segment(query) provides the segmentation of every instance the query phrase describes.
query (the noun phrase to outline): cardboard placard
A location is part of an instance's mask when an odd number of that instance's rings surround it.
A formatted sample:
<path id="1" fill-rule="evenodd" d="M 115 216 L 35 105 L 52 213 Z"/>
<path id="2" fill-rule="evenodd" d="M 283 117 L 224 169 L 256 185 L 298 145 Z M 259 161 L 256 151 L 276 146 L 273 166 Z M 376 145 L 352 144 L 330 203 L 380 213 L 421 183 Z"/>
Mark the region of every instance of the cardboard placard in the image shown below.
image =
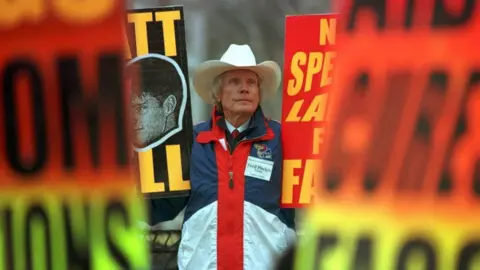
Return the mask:
<path id="1" fill-rule="evenodd" d="M 328 119 L 323 180 L 319 188 L 319 203 L 311 210 L 306 222 L 306 232 L 297 254 L 296 269 L 413 269 L 415 264 L 418 269 L 474 269 L 479 267 L 480 227 L 480 132 L 480 52 L 475 42 L 480 36 L 480 1 L 369 1 L 345 0 L 338 27 L 338 55 Z"/>
<path id="2" fill-rule="evenodd" d="M 193 135 L 190 96 L 183 7 L 179 6 L 137 10 L 129 10 L 128 16 L 127 32 L 128 36 L 127 65 L 127 87 L 129 91 L 128 95 L 131 100 L 133 135 L 133 146 L 141 192 L 146 196 L 154 198 L 178 196 L 187 196 L 190 190 L 189 171 L 189 161 Z"/>
<path id="3" fill-rule="evenodd" d="M 284 84 L 282 106 L 282 139 L 284 163 L 283 168 L 283 178 L 281 202 L 282 207 L 305 207 L 314 202 L 316 185 L 320 182 L 320 173 L 319 169 L 322 165 L 322 158 L 321 154 L 325 130 L 325 118 L 330 87 L 332 83 L 333 67 L 336 55 L 335 42 L 336 14 L 331 14 L 287 16 L 286 21 Z"/>
<path id="4" fill-rule="evenodd" d="M 135 191 L 135 184 L 131 176 L 126 116 L 123 95 L 124 47 L 122 25 L 124 2 L 115 0 L 51 1 L 3 1 L 0 5 L 0 155 L 0 269 L 146 269 L 149 265 L 148 244 L 140 237 L 136 222 L 145 218 L 142 200 Z"/>

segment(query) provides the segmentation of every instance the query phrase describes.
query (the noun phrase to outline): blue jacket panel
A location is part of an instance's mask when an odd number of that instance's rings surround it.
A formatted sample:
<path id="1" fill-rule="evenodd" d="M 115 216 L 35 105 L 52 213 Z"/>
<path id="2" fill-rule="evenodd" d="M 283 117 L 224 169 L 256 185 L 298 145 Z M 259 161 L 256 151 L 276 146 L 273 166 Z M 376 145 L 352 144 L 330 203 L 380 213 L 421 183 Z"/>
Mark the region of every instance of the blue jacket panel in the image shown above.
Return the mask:
<path id="1" fill-rule="evenodd" d="M 194 127 L 194 141 L 191 152 L 190 169 L 191 192 L 189 198 L 179 198 L 157 199 L 151 200 L 151 222 L 156 223 L 173 219 L 187 205 L 184 222 L 199 210 L 217 200 L 218 190 L 218 175 L 217 160 L 214 147 L 217 142 L 201 143 L 196 140 L 198 134 L 220 128 L 212 123 L 219 120 L 212 117 L 209 121 L 198 124 Z M 291 228 L 295 228 L 295 209 L 280 209 L 280 201 L 283 157 L 282 157 L 281 134 L 280 123 L 272 120 L 265 120 L 260 108 L 254 115 L 246 134 L 246 140 L 260 137 L 266 133 L 267 129 L 273 130 L 273 139 L 256 141 L 252 144 L 249 156 L 273 161 L 273 170 L 269 181 L 262 180 L 246 176 L 244 182 L 245 201 L 249 202 L 276 216 L 286 225 Z M 223 121 L 222 117 L 218 118 Z M 249 157 L 245 156 L 245 160 Z"/>

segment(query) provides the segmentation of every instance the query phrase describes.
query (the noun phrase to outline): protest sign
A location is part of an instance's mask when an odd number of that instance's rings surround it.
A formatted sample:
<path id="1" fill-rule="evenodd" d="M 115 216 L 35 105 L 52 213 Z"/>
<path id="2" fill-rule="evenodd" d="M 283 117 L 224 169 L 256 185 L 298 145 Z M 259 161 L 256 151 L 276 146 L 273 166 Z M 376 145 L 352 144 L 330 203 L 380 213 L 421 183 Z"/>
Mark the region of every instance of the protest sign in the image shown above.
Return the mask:
<path id="1" fill-rule="evenodd" d="M 480 267 L 480 166 L 480 74 L 480 53 L 476 44 L 480 31 L 480 1 L 474 1 L 368 1 L 351 0 L 342 2 L 345 6 L 338 21 L 338 56 L 335 68 L 335 77 L 327 120 L 323 180 L 319 186 L 319 204 L 311 210 L 305 223 L 306 233 L 300 244 L 296 257 L 296 269 L 475 269 Z"/>
<path id="2" fill-rule="evenodd" d="M 332 83 L 333 65 L 336 54 L 335 48 L 336 14 L 331 14 L 314 15 L 287 16 L 286 23 L 284 77 L 284 85 L 282 105 L 282 139 L 284 163 L 283 168 L 283 178 L 281 202 L 282 207 L 302 207 L 310 205 L 315 200 L 315 186 L 320 180 L 320 172 L 318 168 L 322 167 L 321 152 L 325 130 L 325 116 L 329 94 L 329 88 Z"/>
<path id="3" fill-rule="evenodd" d="M 142 199 L 135 192 L 135 184 L 130 173 L 129 144 L 122 86 L 124 55 L 122 23 L 124 2 L 115 0 L 76 1 L 64 0 L 44 1 L 2 1 L 0 7 L 0 150 L 0 269 L 147 269 L 149 262 L 148 244 L 141 238 L 136 221 L 145 219 Z"/>
<path id="4" fill-rule="evenodd" d="M 182 5 L 170 7 L 152 9 L 132 10 L 128 11 L 127 38 L 128 43 L 127 56 L 127 86 L 130 90 L 131 106 L 133 115 L 133 145 L 141 192 L 146 196 L 155 198 L 160 197 L 187 196 L 190 190 L 189 171 L 189 160 L 193 136 L 186 46 L 184 18 Z"/>

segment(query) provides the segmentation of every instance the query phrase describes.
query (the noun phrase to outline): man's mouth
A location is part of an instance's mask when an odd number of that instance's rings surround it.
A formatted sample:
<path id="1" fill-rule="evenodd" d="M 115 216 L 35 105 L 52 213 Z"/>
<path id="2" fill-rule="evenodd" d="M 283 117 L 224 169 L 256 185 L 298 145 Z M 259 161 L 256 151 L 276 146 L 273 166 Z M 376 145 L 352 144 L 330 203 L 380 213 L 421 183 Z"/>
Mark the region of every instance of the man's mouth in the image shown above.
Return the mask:
<path id="1" fill-rule="evenodd" d="M 139 131 L 143 129 L 142 127 L 138 127 L 134 128 L 135 131 Z"/>

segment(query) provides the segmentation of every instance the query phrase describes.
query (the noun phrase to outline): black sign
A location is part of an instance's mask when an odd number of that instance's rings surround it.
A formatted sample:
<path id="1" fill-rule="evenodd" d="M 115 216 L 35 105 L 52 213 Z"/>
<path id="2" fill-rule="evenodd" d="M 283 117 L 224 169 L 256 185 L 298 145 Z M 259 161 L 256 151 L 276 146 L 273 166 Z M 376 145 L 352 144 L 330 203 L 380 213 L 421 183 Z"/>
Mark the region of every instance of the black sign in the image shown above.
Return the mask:
<path id="1" fill-rule="evenodd" d="M 190 190 L 189 173 L 189 164 L 190 150 L 193 138 L 187 58 L 183 6 L 175 6 L 152 9 L 132 10 L 128 12 L 127 35 L 128 44 L 126 82 L 131 102 L 132 144 L 137 167 L 141 192 L 148 197 L 159 197 L 186 196 Z"/>

